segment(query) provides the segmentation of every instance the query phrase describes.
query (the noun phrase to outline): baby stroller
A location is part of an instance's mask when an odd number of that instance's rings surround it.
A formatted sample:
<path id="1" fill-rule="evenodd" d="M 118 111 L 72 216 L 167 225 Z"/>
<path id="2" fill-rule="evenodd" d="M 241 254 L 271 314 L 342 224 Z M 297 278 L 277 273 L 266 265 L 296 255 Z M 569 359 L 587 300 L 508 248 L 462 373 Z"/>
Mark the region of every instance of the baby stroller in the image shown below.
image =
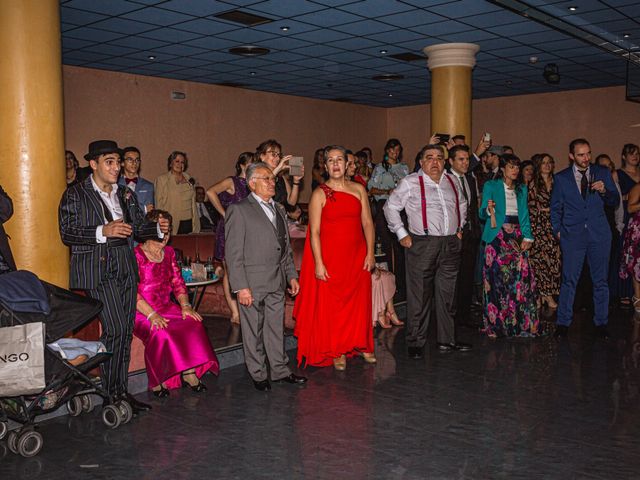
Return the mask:
<path id="1" fill-rule="evenodd" d="M 9 308 L 8 302 L 0 298 L 0 328 L 37 322 L 43 322 L 45 326 L 44 369 L 46 386 L 39 394 L 27 396 L 23 395 L 3 398 L 0 391 L 0 441 L 6 436 L 9 450 L 24 457 L 32 457 L 39 453 L 43 445 L 42 435 L 35 429 L 35 417 L 54 411 L 65 403 L 71 416 L 77 416 L 84 412 L 91 412 L 95 406 L 93 395 L 97 395 L 103 399 L 102 421 L 108 428 L 116 428 L 120 425 L 129 422 L 133 416 L 132 407 L 125 401 L 114 401 L 100 385 L 89 376 L 90 372 L 112 356 L 110 352 L 98 353 L 75 367 L 47 345 L 59 339 L 69 332 L 80 328 L 96 316 L 102 309 L 102 302 L 69 291 L 40 280 L 34 275 L 27 272 L 19 271 L 1 275 L 0 282 L 6 286 L 12 276 L 20 275 L 30 277 L 44 288 L 43 296 L 49 307 L 49 313 L 16 311 Z M 20 423 L 21 427 L 8 433 L 8 420 Z M 8 291 L 0 284 L 0 290 Z"/>

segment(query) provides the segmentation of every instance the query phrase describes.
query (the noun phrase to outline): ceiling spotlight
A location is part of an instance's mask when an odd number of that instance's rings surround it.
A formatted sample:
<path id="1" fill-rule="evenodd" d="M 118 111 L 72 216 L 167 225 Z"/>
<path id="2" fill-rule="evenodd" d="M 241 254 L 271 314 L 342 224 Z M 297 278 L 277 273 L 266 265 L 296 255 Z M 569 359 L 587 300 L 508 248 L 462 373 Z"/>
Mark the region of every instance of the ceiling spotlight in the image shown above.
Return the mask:
<path id="1" fill-rule="evenodd" d="M 625 33 L 624 35 L 623 33 L 623 38 L 630 38 L 631 35 L 629 33 Z"/>
<path id="2" fill-rule="evenodd" d="M 511 81 L 513 80 L 507 80 L 506 83 L 507 86 L 511 86 L 513 82 Z"/>
<path id="3" fill-rule="evenodd" d="M 280 30 L 285 31 L 287 31 L 291 28 L 288 26 L 282 26 L 281 25 Z"/>
<path id="4" fill-rule="evenodd" d="M 256 72 L 255 71 L 251 71 L 250 74 L 251 76 L 255 76 L 256 74 Z"/>
<path id="5" fill-rule="evenodd" d="M 373 80 L 382 81 L 392 81 L 401 80 L 405 78 L 404 75 L 398 74 L 380 74 L 382 75 L 378 75 L 371 77 Z"/>
<path id="6" fill-rule="evenodd" d="M 554 62 L 549 64 L 545 65 L 543 75 L 548 84 L 556 84 L 560 83 L 560 79 L 561 79 L 558 66 Z"/>
<path id="7" fill-rule="evenodd" d="M 393 95 L 394 94 L 390 93 L 389 92 L 388 97 L 393 97 Z"/>
<path id="8" fill-rule="evenodd" d="M 155 60 L 156 58 L 157 57 L 153 55 L 149 55 L 148 58 L 150 60 Z"/>
<path id="9" fill-rule="evenodd" d="M 569 5 L 568 10 L 574 12 L 575 10 L 576 12 L 578 8 L 575 6 L 570 6 Z"/>
<path id="10" fill-rule="evenodd" d="M 381 49 L 379 53 L 383 55 L 388 53 L 388 51 L 384 49 Z"/>
<path id="11" fill-rule="evenodd" d="M 249 46 L 244 46 L 236 47 L 229 49 L 229 53 L 242 56 L 248 57 L 252 57 L 264 55 L 270 53 L 270 50 L 266 48 L 248 45 Z"/>
<path id="12" fill-rule="evenodd" d="M 538 62 L 538 57 L 536 56 L 531 56 L 529 59 L 529 63 L 532 64 L 534 64 Z"/>

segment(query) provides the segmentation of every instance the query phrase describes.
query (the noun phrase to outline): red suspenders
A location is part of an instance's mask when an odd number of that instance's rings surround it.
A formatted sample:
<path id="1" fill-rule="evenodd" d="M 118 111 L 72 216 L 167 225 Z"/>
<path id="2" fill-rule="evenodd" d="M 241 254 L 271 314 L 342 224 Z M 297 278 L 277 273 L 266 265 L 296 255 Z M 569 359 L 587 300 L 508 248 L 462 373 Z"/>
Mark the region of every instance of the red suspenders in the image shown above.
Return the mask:
<path id="1" fill-rule="evenodd" d="M 420 172 L 419 176 L 419 180 L 421 195 L 421 204 L 422 216 L 423 228 L 425 235 L 428 235 L 427 209 L 426 200 L 426 195 L 425 191 L 424 180 L 422 175 Z M 448 180 L 451 187 L 455 195 L 456 205 L 456 209 L 458 222 L 458 226 L 457 231 L 461 231 L 461 218 L 460 211 L 459 198 L 457 190 L 452 179 L 446 174 L 442 174 Z"/>

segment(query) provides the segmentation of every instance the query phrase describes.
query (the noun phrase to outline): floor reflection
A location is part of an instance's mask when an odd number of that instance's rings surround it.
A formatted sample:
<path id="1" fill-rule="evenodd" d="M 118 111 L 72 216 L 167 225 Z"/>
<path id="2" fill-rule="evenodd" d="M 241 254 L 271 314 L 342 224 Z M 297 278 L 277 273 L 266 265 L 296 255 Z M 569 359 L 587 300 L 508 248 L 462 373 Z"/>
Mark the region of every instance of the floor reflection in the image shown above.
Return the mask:
<path id="1" fill-rule="evenodd" d="M 539 478 L 636 479 L 640 470 L 640 319 L 627 312 L 613 311 L 610 320 L 611 341 L 596 340 L 589 313 L 580 312 L 571 327 L 568 341 L 558 342 L 552 338 L 490 340 L 471 327 L 459 327 L 459 339 L 475 344 L 473 352 L 440 354 L 431 343 L 423 360 L 411 361 L 406 356 L 403 328 L 376 331 L 376 367 L 354 358 L 344 373 L 328 368 L 306 370 L 311 382 L 304 388 L 276 384 L 270 394 L 255 392 L 243 366 L 224 370 L 219 378 L 206 375 L 209 391 L 201 397 L 183 389 L 161 401 L 147 395 L 155 409 L 115 431 L 106 431 L 97 412 L 76 418 L 57 418 L 40 427 L 45 439 L 44 451 L 35 459 L 22 459 L 6 452 L 5 442 L 0 442 L 0 478 L 33 478 L 62 479 L 86 478 L 151 479 L 187 478 L 370 479 L 450 479 Z M 220 343 L 240 339 L 239 329 L 230 327 L 228 319 L 205 319 L 208 332 Z M 553 321 L 553 312 L 547 312 L 548 321 Z"/>

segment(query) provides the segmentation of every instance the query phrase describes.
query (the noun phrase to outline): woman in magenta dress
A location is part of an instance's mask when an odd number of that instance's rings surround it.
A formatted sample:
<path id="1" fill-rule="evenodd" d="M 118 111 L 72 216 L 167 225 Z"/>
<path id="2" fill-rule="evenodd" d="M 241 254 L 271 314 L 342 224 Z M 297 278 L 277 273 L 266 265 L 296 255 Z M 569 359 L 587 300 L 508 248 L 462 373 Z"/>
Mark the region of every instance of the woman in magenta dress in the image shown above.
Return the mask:
<path id="1" fill-rule="evenodd" d="M 374 231 L 366 190 L 359 184 L 345 180 L 346 154 L 344 147 L 330 146 L 324 149 L 324 161 L 330 178 L 313 192 L 309 207 L 309 231 L 305 244 L 300 277 L 300 292 L 294 307 L 295 334 L 298 338 L 298 363 L 316 366 L 328 366 L 332 364 L 338 370 L 346 369 L 346 356 L 362 355 L 367 363 L 375 363 L 373 340 L 371 286 L 371 270 L 375 264 L 373 249 Z"/>
<path id="2" fill-rule="evenodd" d="M 190 305 L 186 287 L 177 264 L 174 249 L 166 245 L 170 236 L 166 234 L 162 241 L 150 240 L 138 245 L 134 250 L 138 265 L 140 281 L 138 285 L 137 308 L 134 329 L 134 334 L 141 339 L 145 347 L 145 363 L 149 386 L 157 397 L 169 396 L 169 390 L 188 385 L 194 392 L 203 392 L 207 387 L 199 379 L 208 371 L 218 375 L 219 364 L 202 323 L 202 318 Z M 167 218 L 171 223 L 171 214 L 161 210 L 153 210 L 146 216 L 153 221 L 157 221 L 159 217 Z M 181 305 L 174 304 L 169 297 L 172 292 Z"/>

